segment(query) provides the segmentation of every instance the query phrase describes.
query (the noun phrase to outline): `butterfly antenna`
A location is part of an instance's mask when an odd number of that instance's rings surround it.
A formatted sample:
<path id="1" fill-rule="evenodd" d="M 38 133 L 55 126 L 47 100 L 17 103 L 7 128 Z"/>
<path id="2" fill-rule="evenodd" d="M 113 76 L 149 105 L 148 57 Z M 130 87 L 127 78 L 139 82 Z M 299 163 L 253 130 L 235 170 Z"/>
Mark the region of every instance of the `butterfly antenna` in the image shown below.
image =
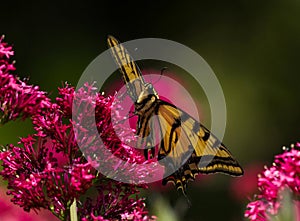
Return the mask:
<path id="1" fill-rule="evenodd" d="M 125 98 L 127 94 L 125 91 L 124 93 L 123 93 L 119 95 L 118 96 L 119 101 L 123 101 Z"/>
<path id="2" fill-rule="evenodd" d="M 134 112 L 130 111 L 129 113 L 133 115 L 130 115 L 117 122 L 117 124 L 122 123 L 122 124 L 127 120 L 135 116 Z"/>
<path id="3" fill-rule="evenodd" d="M 155 85 L 158 81 L 159 82 L 161 78 L 162 77 L 164 72 L 168 69 L 167 67 L 163 67 L 161 70 L 160 76 L 158 80 L 151 84 Z"/>

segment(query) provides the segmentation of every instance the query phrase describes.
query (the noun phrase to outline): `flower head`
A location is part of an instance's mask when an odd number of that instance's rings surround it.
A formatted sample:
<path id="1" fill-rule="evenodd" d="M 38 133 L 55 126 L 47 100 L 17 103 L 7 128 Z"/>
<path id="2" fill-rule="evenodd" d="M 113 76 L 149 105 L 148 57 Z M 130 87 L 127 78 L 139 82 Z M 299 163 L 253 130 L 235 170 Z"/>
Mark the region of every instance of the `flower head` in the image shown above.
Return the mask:
<path id="1" fill-rule="evenodd" d="M 37 214 L 33 211 L 31 213 L 25 212 L 22 208 L 18 207 L 11 203 L 9 198 L 10 197 L 5 194 L 5 190 L 4 188 L 0 188 L 0 196 L 1 198 L 0 203 L 1 211 L 0 209 L 0 214 L 1 220 L 8 221 L 58 221 L 58 219 L 54 217 L 53 216 L 50 211 L 44 210 Z"/>
<path id="2" fill-rule="evenodd" d="M 283 147 L 284 151 L 282 154 L 276 155 L 273 165 L 269 168 L 265 167 L 265 169 L 262 174 L 258 178 L 258 186 L 260 193 L 256 198 L 256 200 L 248 204 L 247 209 L 245 213 L 245 217 L 247 217 L 251 220 L 268 220 L 271 215 L 276 215 L 281 207 L 281 202 L 282 198 L 281 193 L 285 188 L 289 188 L 292 192 L 295 198 L 299 197 L 300 171 L 300 142 L 295 145 L 291 145 L 291 148 Z"/>
<path id="3" fill-rule="evenodd" d="M 21 117 L 30 117 L 36 133 L 20 139 L 17 145 L 7 144 L 0 154 L 0 159 L 2 163 L 2 169 L 0 174 L 8 183 L 8 189 L 7 194 L 12 196 L 12 202 L 22 207 L 25 211 L 47 209 L 62 220 L 70 220 L 69 212 L 71 204 L 76 200 L 80 219 L 85 220 L 148 220 L 152 219 L 148 214 L 145 206 L 144 199 L 138 196 L 140 189 L 147 188 L 146 184 L 137 185 L 124 183 L 112 180 L 98 172 L 95 167 L 107 160 L 109 155 L 113 155 L 121 159 L 128 166 L 146 162 L 141 151 L 124 144 L 123 139 L 135 139 L 129 132 L 130 128 L 124 128 L 121 123 L 113 127 L 111 120 L 112 106 L 117 105 L 118 101 L 112 96 L 105 97 L 96 91 L 94 84 L 87 83 L 77 91 L 71 86 L 67 84 L 59 90 L 59 95 L 53 103 L 44 92 L 40 91 L 37 86 L 29 86 L 10 73 L 15 69 L 9 59 L 13 53 L 12 48 L 3 43 L 1 37 L 0 44 L 0 93 L 1 123 Z M 128 176 L 132 174 L 142 180 L 150 171 L 126 171 Z M 124 164 L 119 164 L 115 161 L 113 167 L 106 168 L 112 171 L 112 176 L 118 170 L 124 168 Z M 94 121 L 97 133 L 91 134 L 89 129 Z M 122 136 L 121 140 L 115 131 L 119 131 Z M 102 143 L 97 142 L 97 136 L 101 137 Z M 79 114 L 72 118 L 74 112 Z M 117 120 L 120 120 L 116 114 Z"/>
<path id="4" fill-rule="evenodd" d="M 3 41 L 4 37 L 2 36 L 0 39 L 0 123 L 3 124 L 10 120 L 15 120 L 16 118 L 21 117 L 24 119 L 31 116 L 36 113 L 41 111 L 41 109 L 48 106 L 50 101 L 45 92 L 39 90 L 39 87 L 37 86 L 28 85 L 26 82 L 21 80 L 16 76 L 12 74 L 15 70 L 14 62 L 11 60 L 11 56 L 15 54 L 11 46 L 4 42 Z"/>

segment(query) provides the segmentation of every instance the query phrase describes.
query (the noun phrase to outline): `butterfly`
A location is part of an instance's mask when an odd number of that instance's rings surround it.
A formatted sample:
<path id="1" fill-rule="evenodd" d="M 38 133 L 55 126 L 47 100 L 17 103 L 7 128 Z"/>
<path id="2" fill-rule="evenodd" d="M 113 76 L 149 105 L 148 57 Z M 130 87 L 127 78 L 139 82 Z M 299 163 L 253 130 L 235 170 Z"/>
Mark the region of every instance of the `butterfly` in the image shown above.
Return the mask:
<path id="1" fill-rule="evenodd" d="M 118 66 L 126 86 L 127 92 L 134 103 L 134 112 L 138 117 L 136 129 L 136 133 L 139 138 L 137 146 L 146 145 L 145 156 L 147 158 L 155 156 L 155 139 L 154 134 L 160 133 L 161 137 L 157 155 L 159 161 L 168 156 L 168 162 L 164 164 L 166 174 L 172 174 L 165 177 L 162 181 L 164 186 L 169 182 L 174 183 L 177 189 L 181 189 L 186 194 L 187 182 L 195 180 L 196 175 L 200 173 L 207 174 L 219 172 L 235 176 L 239 176 L 243 175 L 243 169 L 222 142 L 204 126 L 184 111 L 172 104 L 160 99 L 158 94 L 151 83 L 146 83 L 139 68 L 124 46 L 118 40 L 112 36 L 108 36 L 107 41 L 114 59 Z M 156 119 L 158 126 L 156 128 L 150 119 L 155 116 L 159 116 Z"/>

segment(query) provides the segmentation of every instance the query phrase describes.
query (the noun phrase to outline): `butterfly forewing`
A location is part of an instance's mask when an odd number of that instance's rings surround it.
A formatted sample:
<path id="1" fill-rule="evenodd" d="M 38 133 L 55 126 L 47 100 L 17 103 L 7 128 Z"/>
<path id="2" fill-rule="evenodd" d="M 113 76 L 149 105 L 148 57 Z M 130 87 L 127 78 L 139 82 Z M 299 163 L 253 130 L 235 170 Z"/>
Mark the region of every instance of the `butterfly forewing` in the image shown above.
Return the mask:
<path id="1" fill-rule="evenodd" d="M 125 82 L 127 89 L 127 91 L 130 96 L 134 102 L 136 101 L 141 93 L 144 89 L 145 82 L 140 70 L 126 49 L 119 41 L 112 36 L 108 36 L 107 40 L 108 44 L 111 49 L 112 54 L 122 74 L 124 82 Z"/>

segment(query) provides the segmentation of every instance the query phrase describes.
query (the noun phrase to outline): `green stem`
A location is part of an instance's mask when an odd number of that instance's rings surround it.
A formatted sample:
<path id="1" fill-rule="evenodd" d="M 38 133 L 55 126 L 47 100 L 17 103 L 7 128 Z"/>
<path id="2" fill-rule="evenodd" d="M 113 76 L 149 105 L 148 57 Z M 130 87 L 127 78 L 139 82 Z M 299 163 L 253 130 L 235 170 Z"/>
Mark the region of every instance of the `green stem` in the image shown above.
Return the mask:
<path id="1" fill-rule="evenodd" d="M 70 207 L 70 215 L 71 221 L 78 221 L 77 214 L 77 209 L 76 200 L 75 198 L 71 206 Z"/>

